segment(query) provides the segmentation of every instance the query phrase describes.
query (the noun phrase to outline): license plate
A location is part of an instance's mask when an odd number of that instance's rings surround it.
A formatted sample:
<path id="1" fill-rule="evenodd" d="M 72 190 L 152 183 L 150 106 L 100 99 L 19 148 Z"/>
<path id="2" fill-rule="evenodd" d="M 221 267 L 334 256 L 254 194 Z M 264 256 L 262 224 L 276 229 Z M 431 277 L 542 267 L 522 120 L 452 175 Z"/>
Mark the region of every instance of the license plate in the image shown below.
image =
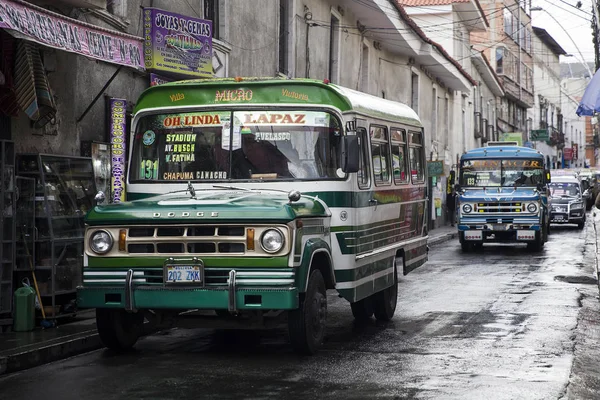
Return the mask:
<path id="1" fill-rule="evenodd" d="M 201 283 L 203 278 L 202 274 L 202 270 L 200 266 L 172 265 L 166 265 L 166 283 Z"/>
<path id="2" fill-rule="evenodd" d="M 563 215 L 555 215 L 553 219 L 556 220 L 562 220 L 564 219 Z"/>
<path id="3" fill-rule="evenodd" d="M 482 232 L 480 231 L 468 230 L 464 232 L 464 239 L 467 240 L 475 240 L 480 241 L 483 239 Z"/>
<path id="4" fill-rule="evenodd" d="M 517 230 L 516 235 L 517 240 L 535 240 L 536 236 L 535 235 L 535 231 L 533 230 Z"/>

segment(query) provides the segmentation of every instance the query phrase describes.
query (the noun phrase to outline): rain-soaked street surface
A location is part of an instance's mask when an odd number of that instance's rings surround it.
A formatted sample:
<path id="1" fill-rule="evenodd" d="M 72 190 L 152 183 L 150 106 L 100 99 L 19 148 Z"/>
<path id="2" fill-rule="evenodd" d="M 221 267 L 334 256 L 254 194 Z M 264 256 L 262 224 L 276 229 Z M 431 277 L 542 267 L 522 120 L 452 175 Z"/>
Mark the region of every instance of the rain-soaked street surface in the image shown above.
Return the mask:
<path id="1" fill-rule="evenodd" d="M 245 347 L 223 339 L 223 334 L 209 330 L 172 330 L 153 335 L 140 341 L 135 352 L 119 356 L 105 349 L 0 378 L 0 399 L 184 399 L 191 398 L 228 399 L 459 399 L 600 399 L 600 344 L 598 288 L 595 279 L 595 235 L 591 217 L 584 230 L 556 227 L 542 253 L 530 253 L 524 247 L 488 246 L 476 253 L 462 254 L 457 239 L 431 248 L 429 263 L 401 280 L 399 305 L 394 320 L 386 324 L 373 321 L 361 327 L 354 324 L 349 305 L 330 291 L 328 338 L 323 350 L 313 358 L 294 355 L 286 342 L 285 331 L 263 333 L 259 344 L 249 338 Z"/>

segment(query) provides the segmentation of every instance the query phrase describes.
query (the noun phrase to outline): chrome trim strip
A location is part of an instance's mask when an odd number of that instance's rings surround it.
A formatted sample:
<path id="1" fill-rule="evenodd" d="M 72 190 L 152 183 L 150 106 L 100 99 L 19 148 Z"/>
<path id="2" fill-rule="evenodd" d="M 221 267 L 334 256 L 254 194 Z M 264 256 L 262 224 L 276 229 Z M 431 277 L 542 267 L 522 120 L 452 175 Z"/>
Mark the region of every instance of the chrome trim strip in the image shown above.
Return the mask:
<path id="1" fill-rule="evenodd" d="M 238 277 L 269 277 L 273 276 L 278 277 L 292 277 L 294 276 L 294 272 L 272 272 L 264 271 L 266 272 L 258 271 L 243 271 L 237 270 L 237 272 L 236 273 Z"/>
<path id="2" fill-rule="evenodd" d="M 231 312 L 236 312 L 237 310 L 236 299 L 236 271 L 232 269 L 229 273 L 228 286 L 228 311 Z"/>
<path id="3" fill-rule="evenodd" d="M 424 241 L 427 242 L 428 240 L 428 236 L 424 236 L 407 241 L 390 245 L 362 254 L 356 256 L 355 259 L 358 260 L 378 254 L 406 246 Z"/>
<path id="4" fill-rule="evenodd" d="M 135 309 L 133 293 L 133 278 L 134 272 L 132 269 L 128 269 L 125 281 L 125 310 L 129 312 L 136 312 L 137 310 Z"/>
<path id="5" fill-rule="evenodd" d="M 84 269 L 83 275 L 86 276 L 108 276 L 113 275 L 117 277 L 121 277 L 121 276 L 125 277 L 127 275 L 128 271 L 105 271 L 107 272 L 101 271 L 85 271 Z M 133 274 L 135 276 L 142 276 L 144 275 L 144 271 L 134 271 Z"/>
<path id="6" fill-rule="evenodd" d="M 266 285 L 271 284 L 286 285 L 290 285 L 294 283 L 294 279 L 237 279 L 235 284 L 241 284 L 239 285 L 247 284 Z"/>
<path id="7" fill-rule="evenodd" d="M 125 284 L 126 283 L 126 279 L 85 279 L 84 278 L 83 283 L 121 283 Z M 139 283 L 147 283 L 146 279 L 133 279 L 132 282 Z"/>

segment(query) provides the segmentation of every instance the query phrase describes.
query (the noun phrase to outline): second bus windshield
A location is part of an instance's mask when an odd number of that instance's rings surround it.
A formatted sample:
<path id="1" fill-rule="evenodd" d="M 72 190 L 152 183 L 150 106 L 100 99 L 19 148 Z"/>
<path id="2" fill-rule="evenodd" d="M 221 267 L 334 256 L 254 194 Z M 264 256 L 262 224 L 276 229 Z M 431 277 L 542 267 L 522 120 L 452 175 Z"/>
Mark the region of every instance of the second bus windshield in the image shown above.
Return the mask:
<path id="1" fill-rule="evenodd" d="M 464 187 L 513 187 L 530 186 L 534 187 L 543 182 L 544 167 L 542 160 L 514 159 L 507 159 L 503 160 L 493 159 L 484 159 L 480 160 L 466 160 L 461 163 L 461 169 L 460 184 Z"/>

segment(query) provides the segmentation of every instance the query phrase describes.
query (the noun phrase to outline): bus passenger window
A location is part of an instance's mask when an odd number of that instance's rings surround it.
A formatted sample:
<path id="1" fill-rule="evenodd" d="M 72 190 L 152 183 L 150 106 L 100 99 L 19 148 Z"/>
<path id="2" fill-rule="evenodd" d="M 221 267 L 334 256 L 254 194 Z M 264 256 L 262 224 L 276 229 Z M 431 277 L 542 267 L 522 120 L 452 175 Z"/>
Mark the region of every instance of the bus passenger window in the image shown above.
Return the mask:
<path id="1" fill-rule="evenodd" d="M 370 134 L 371 136 L 372 163 L 375 183 L 376 185 L 389 184 L 390 182 L 390 148 L 388 138 L 387 127 L 371 126 Z"/>
<path id="2" fill-rule="evenodd" d="M 360 189 L 368 189 L 370 186 L 370 164 L 368 156 L 367 137 L 367 131 L 363 128 L 359 128 L 357 132 L 358 139 L 359 145 L 359 169 L 357 175 L 358 185 Z"/>
<path id="3" fill-rule="evenodd" d="M 391 128 L 392 154 L 393 170 L 394 182 L 397 184 L 407 183 L 408 181 L 406 152 L 406 134 L 404 130 L 395 128 Z"/>
<path id="4" fill-rule="evenodd" d="M 423 163 L 425 159 L 424 154 L 422 135 L 420 132 L 409 132 L 410 158 L 410 163 L 411 175 L 413 183 L 418 182 L 424 181 L 424 167 Z"/>

